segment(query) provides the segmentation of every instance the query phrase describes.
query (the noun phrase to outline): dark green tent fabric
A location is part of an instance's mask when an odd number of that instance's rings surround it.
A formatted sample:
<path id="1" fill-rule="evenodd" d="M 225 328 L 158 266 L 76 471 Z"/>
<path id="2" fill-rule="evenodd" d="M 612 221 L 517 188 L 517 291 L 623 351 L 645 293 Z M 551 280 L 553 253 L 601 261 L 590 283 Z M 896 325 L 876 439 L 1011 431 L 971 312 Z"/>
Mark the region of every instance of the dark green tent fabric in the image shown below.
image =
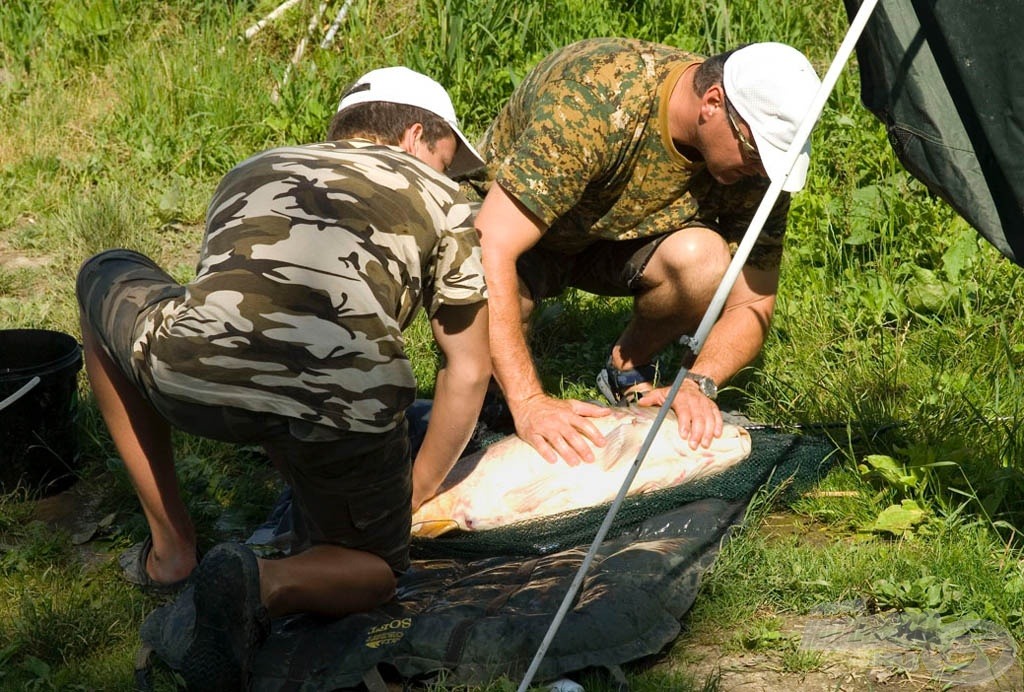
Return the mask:
<path id="1" fill-rule="evenodd" d="M 894 151 L 909 172 L 950 205 L 1007 258 L 1024 267 L 1024 50 L 1020 49 L 1024 31 L 1024 3 L 1020 0 L 880 0 L 856 46 L 864 105 L 885 124 Z M 844 0 L 848 16 L 853 19 L 862 0 Z"/>

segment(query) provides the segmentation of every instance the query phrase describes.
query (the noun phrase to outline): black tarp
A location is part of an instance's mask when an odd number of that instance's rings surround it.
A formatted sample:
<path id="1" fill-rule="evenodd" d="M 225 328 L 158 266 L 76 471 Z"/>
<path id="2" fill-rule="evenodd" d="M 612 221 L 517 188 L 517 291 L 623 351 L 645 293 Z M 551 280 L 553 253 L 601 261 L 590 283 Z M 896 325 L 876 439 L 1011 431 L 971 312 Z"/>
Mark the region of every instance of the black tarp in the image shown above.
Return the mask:
<path id="1" fill-rule="evenodd" d="M 880 0 L 856 46 L 861 82 L 861 96 L 865 106 L 883 122 L 896 155 L 909 172 L 950 205 L 1007 258 L 1024 267 L 1024 0 Z M 861 0 L 843 0 L 851 21 L 861 4 Z"/>
<path id="2" fill-rule="evenodd" d="M 608 505 L 527 521 L 496 529 L 417 540 L 412 547 L 413 566 L 398 579 L 396 598 L 369 612 L 329 621 L 304 614 L 276 619 L 253 664 L 250 689 L 262 692 L 365 689 L 379 676 L 425 686 L 442 681 L 447 685 L 482 686 L 501 676 L 520 679 L 538 649 L 576 575 Z M 770 428 L 751 427 L 751 455 L 739 465 L 692 483 L 627 498 L 537 672 L 537 680 L 552 680 L 589 669 L 605 669 L 613 676 L 620 666 L 659 653 L 680 634 L 682 619 L 697 598 L 701 581 L 734 528 L 741 524 L 751 499 L 758 493 L 779 499 L 793 497 L 825 476 L 836 459 L 836 444 L 822 435 L 791 435 Z M 143 653 L 152 650 L 163 664 L 178 672 L 188 665 L 187 653 L 196 621 L 191 585 L 171 602 L 149 614 L 142 627 Z M 256 543 L 289 534 L 291 526 L 279 500 L 268 521 L 253 534 Z M 414 446 L 419 442 L 430 407 L 414 406 L 409 413 Z M 138 673 L 141 688 L 149 684 L 147 661 L 143 655 Z M 479 436 L 484 447 L 499 438 L 487 433 Z"/>

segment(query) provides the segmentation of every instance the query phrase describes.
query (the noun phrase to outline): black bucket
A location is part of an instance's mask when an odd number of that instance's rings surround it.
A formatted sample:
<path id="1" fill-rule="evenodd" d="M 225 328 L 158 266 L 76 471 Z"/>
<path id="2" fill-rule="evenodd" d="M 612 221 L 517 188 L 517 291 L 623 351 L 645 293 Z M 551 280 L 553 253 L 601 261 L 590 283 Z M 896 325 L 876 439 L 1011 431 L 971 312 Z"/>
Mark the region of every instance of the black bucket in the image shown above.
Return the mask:
<path id="1" fill-rule="evenodd" d="M 77 375 L 82 366 L 81 348 L 75 338 L 65 333 L 45 330 L 17 329 L 0 331 L 0 488 L 7 492 L 19 486 L 46 496 L 64 490 L 76 480 L 79 458 L 77 431 L 78 396 Z"/>

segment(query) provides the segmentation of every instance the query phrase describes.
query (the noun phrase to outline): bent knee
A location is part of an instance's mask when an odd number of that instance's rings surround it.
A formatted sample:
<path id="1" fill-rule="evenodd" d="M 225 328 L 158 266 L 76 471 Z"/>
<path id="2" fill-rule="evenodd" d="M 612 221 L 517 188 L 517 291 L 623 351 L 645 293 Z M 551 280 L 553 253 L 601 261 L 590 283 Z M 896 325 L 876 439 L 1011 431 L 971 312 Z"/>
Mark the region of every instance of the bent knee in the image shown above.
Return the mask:
<path id="1" fill-rule="evenodd" d="M 672 233 L 659 245 L 659 252 L 664 251 L 668 257 L 676 258 L 678 261 L 704 263 L 710 260 L 724 258 L 727 265 L 730 252 L 728 244 L 720 234 L 708 227 L 689 227 Z"/>
<path id="2" fill-rule="evenodd" d="M 731 258 L 729 245 L 720 234 L 707 227 L 689 227 L 672 233 L 660 243 L 655 253 L 654 258 L 666 273 L 676 275 L 684 274 L 693 277 L 695 272 L 713 278 L 723 276 Z"/>
<path id="3" fill-rule="evenodd" d="M 387 563 L 381 561 L 372 565 L 367 565 L 361 579 L 351 585 L 354 594 L 358 593 L 365 607 L 372 608 L 387 602 L 395 596 L 397 589 L 397 575 Z"/>
<path id="4" fill-rule="evenodd" d="M 389 573 L 389 576 L 378 583 L 376 592 L 374 595 L 378 605 L 385 603 L 390 600 L 395 596 L 397 589 L 397 579 L 394 573 Z"/>

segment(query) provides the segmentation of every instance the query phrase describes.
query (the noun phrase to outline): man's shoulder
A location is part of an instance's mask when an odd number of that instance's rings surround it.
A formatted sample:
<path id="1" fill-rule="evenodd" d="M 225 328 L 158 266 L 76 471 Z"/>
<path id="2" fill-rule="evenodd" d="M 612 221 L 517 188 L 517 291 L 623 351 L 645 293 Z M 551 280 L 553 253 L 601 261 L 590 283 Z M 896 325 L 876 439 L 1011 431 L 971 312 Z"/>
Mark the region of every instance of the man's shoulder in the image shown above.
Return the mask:
<path id="1" fill-rule="evenodd" d="M 438 203 L 446 203 L 459 194 L 458 185 L 450 179 L 396 146 L 381 144 L 362 139 L 350 139 L 295 145 L 285 145 L 265 150 L 250 157 L 236 166 L 222 179 L 221 192 L 230 187 L 237 194 L 269 185 L 309 188 L 326 188 L 338 185 L 366 185 L 365 195 L 407 196 L 417 198 L 424 196 Z"/>
<path id="2" fill-rule="evenodd" d="M 566 74 L 592 74 L 599 78 L 604 75 L 641 70 L 649 71 L 652 77 L 657 76 L 659 65 L 672 64 L 682 61 L 686 62 L 700 58 L 696 55 L 668 45 L 630 38 L 603 37 L 584 39 L 568 45 L 558 50 L 549 57 L 553 65 L 560 65 Z"/>
<path id="3" fill-rule="evenodd" d="M 241 163 L 236 168 L 256 166 L 263 162 L 275 162 L 290 161 L 300 166 L 304 163 L 315 165 L 321 162 L 326 163 L 333 161 L 360 160 L 369 160 L 396 161 L 403 163 L 413 158 L 398 147 L 378 143 L 364 139 L 349 139 L 290 145 L 282 145 L 264 150 L 253 155 Z"/>

